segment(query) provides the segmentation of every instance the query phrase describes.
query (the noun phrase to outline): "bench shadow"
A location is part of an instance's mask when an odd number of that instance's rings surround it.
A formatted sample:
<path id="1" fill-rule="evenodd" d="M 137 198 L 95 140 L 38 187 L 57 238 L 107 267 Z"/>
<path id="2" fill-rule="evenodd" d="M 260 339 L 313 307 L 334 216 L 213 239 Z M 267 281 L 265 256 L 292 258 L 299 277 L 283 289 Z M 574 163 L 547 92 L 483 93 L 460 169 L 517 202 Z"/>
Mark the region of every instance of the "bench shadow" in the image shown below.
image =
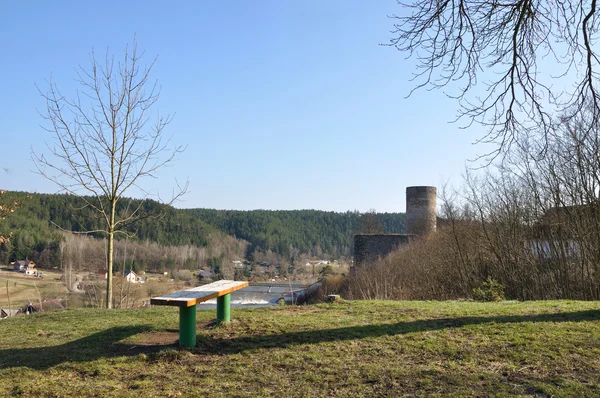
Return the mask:
<path id="1" fill-rule="evenodd" d="M 385 324 L 353 326 L 349 327 L 230 338 L 214 338 L 201 334 L 197 338 L 197 344 L 193 351 L 199 354 L 231 355 L 259 349 L 285 348 L 299 345 L 363 339 L 456 328 L 487 323 L 496 323 L 500 324 L 534 322 L 579 322 L 600 320 L 600 310 L 530 315 L 475 317 L 470 316 L 422 320 Z M 0 369 L 23 367 L 39 370 L 45 370 L 61 363 L 93 361 L 97 359 L 124 356 L 133 356 L 143 353 L 154 353 L 167 348 L 178 348 L 178 342 L 174 340 L 168 343 L 149 342 L 138 344 L 120 342 L 131 336 L 154 331 L 150 326 L 124 326 L 111 328 L 61 345 L 29 348 L 13 348 L 0 350 Z M 199 325 L 201 329 L 208 328 L 212 325 L 208 323 L 204 325 Z"/>
<path id="2" fill-rule="evenodd" d="M 173 344 L 161 345 L 143 346 L 121 343 L 119 342 L 129 337 L 150 331 L 148 326 L 124 326 L 111 328 L 61 345 L 29 348 L 13 348 L 0 350 L 0 369 L 4 369 L 21 366 L 39 370 L 44 370 L 59 364 L 69 362 L 84 362 L 102 358 L 107 358 L 121 356 L 133 356 L 143 352 L 150 352 L 159 351 L 167 347 L 174 346 Z M 40 335 L 40 339 L 46 338 Z"/>
<path id="3" fill-rule="evenodd" d="M 357 326 L 276 334 L 238 337 L 234 338 L 214 338 L 204 335 L 198 335 L 195 352 L 224 355 L 241 353 L 247 351 L 259 349 L 285 348 L 300 345 L 363 339 L 376 337 L 402 335 L 410 333 L 458 328 L 469 325 L 476 325 L 488 323 L 508 324 L 513 323 L 538 322 L 579 322 L 600 320 L 600 310 L 586 310 L 588 311 L 554 313 L 533 315 L 488 316 L 471 316 L 423 320 L 385 324 Z"/>

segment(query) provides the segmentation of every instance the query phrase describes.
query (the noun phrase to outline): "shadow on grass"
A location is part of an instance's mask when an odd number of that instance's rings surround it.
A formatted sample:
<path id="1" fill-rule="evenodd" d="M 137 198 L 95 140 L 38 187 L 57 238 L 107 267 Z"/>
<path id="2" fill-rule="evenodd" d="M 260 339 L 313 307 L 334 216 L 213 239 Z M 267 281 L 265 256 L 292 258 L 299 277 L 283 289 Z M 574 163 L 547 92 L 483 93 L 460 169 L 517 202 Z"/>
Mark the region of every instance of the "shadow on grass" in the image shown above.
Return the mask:
<path id="1" fill-rule="evenodd" d="M 527 315 L 476 317 L 467 316 L 463 317 L 421 320 L 388 324 L 366 325 L 329 329 L 293 332 L 278 334 L 241 337 L 226 339 L 216 339 L 202 335 L 198 336 L 196 349 L 200 352 L 215 354 L 234 354 L 257 349 L 282 348 L 298 345 L 351 340 L 389 336 L 402 335 L 410 333 L 439 330 L 491 323 L 503 324 L 533 322 L 578 322 L 600 320 L 600 310 L 588 310 L 588 311 Z"/>
<path id="2" fill-rule="evenodd" d="M 221 355 L 234 354 L 257 349 L 284 348 L 298 345 L 363 339 L 439 330 L 490 323 L 502 324 L 532 322 L 576 322 L 600 320 L 600 309 L 576 312 L 530 315 L 443 318 L 395 323 L 293 332 L 277 334 L 216 339 L 203 335 L 198 336 L 197 345 L 194 351 Z M 39 370 L 44 370 L 59 364 L 69 362 L 86 362 L 98 359 L 158 352 L 166 348 L 178 348 L 177 342 L 166 344 L 135 345 L 119 342 L 131 336 L 152 331 L 148 326 L 122 326 L 108 329 L 71 342 L 56 346 L 0 350 L 0 369 L 4 369 L 23 366 Z M 212 326 L 210 324 L 200 325 L 201 329 Z"/>
<path id="3" fill-rule="evenodd" d="M 139 354 L 140 352 L 159 351 L 164 348 L 173 346 L 172 344 L 166 345 L 154 345 L 150 347 L 142 347 L 120 343 L 120 341 L 134 335 L 146 332 L 151 329 L 146 326 L 122 326 L 108 329 L 62 345 L 37 347 L 33 348 L 9 349 L 0 350 L 0 369 L 16 367 L 27 367 L 32 369 L 43 370 L 65 362 L 81 362 L 90 361 L 101 358 L 107 358 L 119 356 L 131 356 Z"/>

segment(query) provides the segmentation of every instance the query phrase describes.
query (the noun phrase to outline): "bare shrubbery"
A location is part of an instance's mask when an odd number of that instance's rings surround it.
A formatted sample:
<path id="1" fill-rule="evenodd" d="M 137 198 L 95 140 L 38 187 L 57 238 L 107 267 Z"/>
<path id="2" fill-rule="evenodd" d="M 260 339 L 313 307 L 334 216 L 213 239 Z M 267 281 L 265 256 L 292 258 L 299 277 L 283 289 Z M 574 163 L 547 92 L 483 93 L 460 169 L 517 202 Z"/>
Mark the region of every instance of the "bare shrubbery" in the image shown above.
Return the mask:
<path id="1" fill-rule="evenodd" d="M 444 299 L 473 298 L 475 290 L 485 288 L 484 282 L 492 280 L 502 286 L 506 298 L 523 300 L 560 298 L 591 300 L 600 299 L 600 135 L 586 127 L 591 124 L 583 116 L 576 122 L 565 123 L 543 144 L 530 143 L 512 151 L 502 164 L 477 175 L 468 172 L 463 189 L 451 194 L 444 190 L 441 196 L 442 207 L 437 232 L 426 239 L 410 244 L 377 263 L 355 271 L 350 278 L 348 297 L 364 299 Z"/>
<path id="2" fill-rule="evenodd" d="M 429 239 L 416 241 L 399 249 L 394 253 L 370 266 L 355 270 L 349 278 L 349 289 L 343 296 L 356 299 L 404 299 L 408 300 L 425 299 L 452 299 L 470 296 L 471 291 L 477 284 L 477 276 L 473 261 L 460 261 L 476 257 L 473 247 L 468 247 L 468 241 L 462 241 L 460 251 L 453 240 L 448 228 L 443 228 Z M 467 254 L 470 249 L 471 253 Z"/>
<path id="3" fill-rule="evenodd" d="M 191 245 L 168 246 L 148 241 L 141 241 L 121 240 L 115 241 L 114 254 L 115 270 L 132 269 L 137 272 L 145 270 L 154 271 L 166 271 L 182 269 L 195 270 L 209 265 L 210 260 L 221 259 L 221 271 L 227 277 L 233 277 L 233 265 L 228 260 L 232 259 L 243 258 L 247 249 L 247 242 L 228 236 L 220 234 L 210 234 L 208 238 L 208 247 L 198 247 Z M 94 271 L 104 268 L 106 263 L 105 240 L 79 234 L 64 233 L 60 248 L 60 265 L 65 273 L 68 282 L 71 278 L 70 274 L 80 271 Z"/>
<path id="4" fill-rule="evenodd" d="M 315 293 L 310 297 L 309 302 L 310 303 L 322 302 L 326 300 L 327 296 L 332 295 L 342 295 L 346 296 L 348 291 L 348 286 L 349 280 L 346 276 L 342 275 L 328 275 L 321 280 L 321 285 Z"/>
<path id="5" fill-rule="evenodd" d="M 600 238 L 600 234 L 595 233 L 588 228 L 576 229 L 577 221 L 563 222 L 560 227 L 543 225 L 543 217 L 526 222 L 518 204 L 510 201 L 505 192 L 498 192 L 497 201 L 475 202 L 479 205 L 495 205 L 482 220 L 476 220 L 476 213 L 466 210 L 440 222 L 437 232 L 431 237 L 411 243 L 376 263 L 353 272 L 349 279 L 348 291 L 344 292 L 345 297 L 359 299 L 450 299 L 475 298 L 474 293 L 490 278 L 502 285 L 507 298 L 523 300 L 568 298 L 573 299 L 599 299 L 597 265 L 600 259 L 585 248 L 592 243 L 587 240 Z"/>

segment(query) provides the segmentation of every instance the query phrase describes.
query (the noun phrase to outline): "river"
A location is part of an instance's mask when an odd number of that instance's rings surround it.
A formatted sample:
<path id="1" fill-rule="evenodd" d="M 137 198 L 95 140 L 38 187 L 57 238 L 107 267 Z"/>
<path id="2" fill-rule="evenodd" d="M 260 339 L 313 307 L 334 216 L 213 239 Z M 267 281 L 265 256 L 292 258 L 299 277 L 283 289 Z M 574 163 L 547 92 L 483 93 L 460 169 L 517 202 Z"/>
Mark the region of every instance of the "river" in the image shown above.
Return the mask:
<path id="1" fill-rule="evenodd" d="M 235 307 L 254 308 L 261 307 L 278 306 L 283 294 L 290 292 L 290 290 L 297 290 L 299 285 L 309 285 L 315 281 L 304 280 L 302 281 L 290 281 L 290 286 L 286 287 L 280 286 L 289 282 L 274 282 L 279 286 L 268 286 L 266 281 L 259 286 L 249 286 L 243 289 L 231 293 L 231 306 Z M 197 305 L 199 309 L 205 309 L 216 308 L 217 299 L 212 299 Z"/>

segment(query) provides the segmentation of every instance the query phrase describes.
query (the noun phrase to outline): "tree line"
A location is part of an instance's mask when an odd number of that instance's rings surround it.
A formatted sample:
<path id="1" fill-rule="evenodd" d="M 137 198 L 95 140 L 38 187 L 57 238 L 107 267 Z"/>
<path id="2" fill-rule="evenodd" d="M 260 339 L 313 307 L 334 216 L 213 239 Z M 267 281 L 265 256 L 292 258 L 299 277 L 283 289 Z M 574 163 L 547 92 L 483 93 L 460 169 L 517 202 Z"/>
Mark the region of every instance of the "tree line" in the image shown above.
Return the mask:
<path id="1" fill-rule="evenodd" d="M 228 247 L 214 252 L 236 253 L 236 258 L 275 263 L 293 263 L 301 257 L 334 258 L 351 257 L 353 252 L 353 235 L 361 230 L 361 220 L 366 216 L 356 211 L 341 213 L 312 210 L 278 211 L 259 210 L 251 211 L 238 211 L 203 209 L 179 209 L 150 200 L 124 199 L 117 205 L 117 211 L 126 211 L 128 206 L 138 208 L 149 215 L 115 236 L 118 241 L 145 246 L 148 242 L 159 247 L 185 247 L 207 249 L 204 254 L 175 261 L 172 256 L 159 260 L 153 256 L 138 259 L 138 268 L 143 269 L 162 268 L 175 266 L 190 269 L 193 263 L 195 268 L 217 261 L 210 250 L 214 245 Z M 65 194 L 28 194 L 24 192 L 7 191 L 3 199 L 10 202 L 19 201 L 19 209 L 0 222 L 0 235 L 9 237 L 9 240 L 0 244 L 0 261 L 5 264 L 11 261 L 28 258 L 47 264 L 60 264 L 60 245 L 65 239 L 64 232 L 82 233 L 101 229 L 102 222 L 79 196 Z M 365 213 L 377 219 L 385 233 L 404 233 L 404 213 L 373 213 Z M 103 261 L 105 257 L 94 242 L 104 238 L 103 233 L 91 232 L 87 236 L 93 239 L 84 239 L 78 245 L 90 246 L 90 252 Z M 85 263 L 90 264 L 98 262 L 87 259 Z M 240 247 L 244 247 L 243 251 L 238 253 Z"/>
<path id="2" fill-rule="evenodd" d="M 94 212 L 85 206 L 86 202 L 78 196 L 65 194 L 31 194 L 7 191 L 4 199 L 9 202 L 18 201 L 20 205 L 19 209 L 0 221 L 0 234 L 9 238 L 0 244 L 0 261 L 5 264 L 11 261 L 28 258 L 36 260 L 47 258 L 43 263 L 60 264 L 58 260 L 60 243 L 65 240 L 63 232 L 72 232 L 84 234 L 97 240 L 104 238 L 102 232 L 97 232 L 102 226 L 102 220 L 95 216 Z M 230 237 L 211 226 L 172 207 L 150 200 L 125 199 L 119 205 L 116 211 L 126 211 L 128 206 L 141 208 L 148 215 L 116 236 L 118 240 L 141 243 L 150 242 L 162 246 L 189 246 L 199 248 L 206 248 L 218 241 L 231 241 Z M 102 260 L 106 255 L 101 255 Z"/>
<path id="3" fill-rule="evenodd" d="M 335 212 L 312 210 L 293 210 L 289 211 L 271 210 L 254 210 L 250 211 L 199 209 L 186 209 L 186 213 L 232 236 L 249 241 L 248 258 L 253 259 L 261 254 L 270 251 L 285 259 L 289 259 L 292 264 L 299 255 L 303 254 L 320 258 L 326 257 L 330 258 L 351 257 L 353 252 L 353 238 L 355 234 L 361 232 L 361 217 L 372 212 L 362 214 L 357 211 Z M 404 213 L 376 213 L 376 218 L 381 224 L 381 233 L 404 233 Z"/>

